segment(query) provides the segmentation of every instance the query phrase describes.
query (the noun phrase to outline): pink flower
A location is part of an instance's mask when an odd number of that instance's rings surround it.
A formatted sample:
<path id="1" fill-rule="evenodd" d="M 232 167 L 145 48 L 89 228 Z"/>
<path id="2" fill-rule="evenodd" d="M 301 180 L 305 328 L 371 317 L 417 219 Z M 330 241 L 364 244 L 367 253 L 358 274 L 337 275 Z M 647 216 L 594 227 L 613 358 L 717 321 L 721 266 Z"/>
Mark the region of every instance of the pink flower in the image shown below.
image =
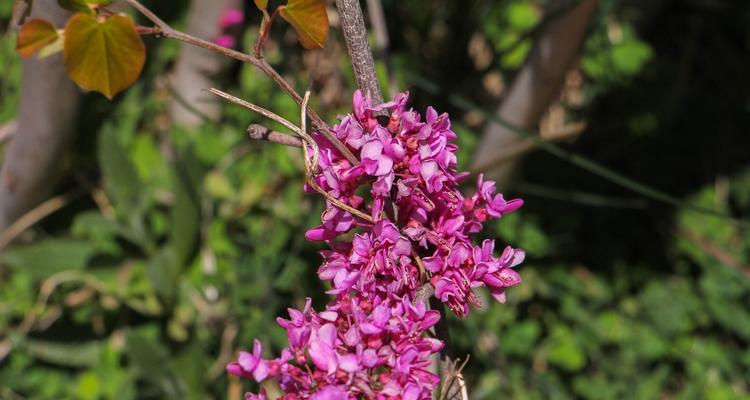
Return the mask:
<path id="1" fill-rule="evenodd" d="M 214 39 L 214 43 L 220 46 L 228 48 L 234 48 L 236 44 L 236 40 L 234 36 L 226 34 L 224 34 L 219 36 Z"/>
<path id="2" fill-rule="evenodd" d="M 254 342 L 253 350 L 252 354 L 247 352 L 241 351 L 237 362 L 230 363 L 227 367 L 228 372 L 239 377 L 251 377 L 258 382 L 265 380 L 269 374 L 269 363 L 261 358 L 262 348 L 260 342 L 256 339 Z"/>
<path id="3" fill-rule="evenodd" d="M 238 25 L 244 22 L 244 14 L 242 10 L 236 9 L 228 9 L 223 13 L 219 19 L 218 24 L 221 29 L 226 29 L 233 26 Z"/>
<path id="4" fill-rule="evenodd" d="M 320 134 L 312 134 L 319 146 L 319 173 L 312 178 L 329 196 L 373 218 L 365 221 L 328 201 L 320 225 L 307 231 L 308 240 L 325 241 L 330 248 L 320 253 L 324 260 L 317 273 L 321 280 L 330 281 L 332 298 L 323 311 L 315 312 L 308 300 L 303 310 L 289 309 L 290 320 L 278 318 L 279 325 L 287 331 L 289 345 L 278 359 L 263 360 L 257 340 L 252 354 L 243 352 L 237 361 L 227 367 L 230 373 L 259 380 L 275 376 L 288 399 L 400 398 L 406 400 L 430 399 L 440 379 L 428 371 L 432 356 L 444 348 L 441 340 L 428 336 L 428 331 L 439 322 L 440 312 L 428 309 L 424 301 L 414 301 L 423 285 L 433 285 L 435 297 L 460 317 L 468 315 L 472 307 L 480 304 L 474 291 L 484 287 L 499 302 L 505 301 L 505 289 L 521 282 L 521 277 L 513 268 L 524 260 L 524 251 L 507 246 L 499 256 L 494 255 L 494 241 L 486 240 L 479 246 L 472 244 L 472 235 L 482 230 L 485 221 L 517 210 L 523 203 L 521 199 L 507 200 L 496 192 L 495 183 L 478 178 L 476 193 L 466 197 L 458 189 L 459 181 L 468 175 L 456 171 L 456 138 L 447 115 L 428 107 L 424 119 L 415 111 L 406 109 L 408 94 L 400 94 L 391 102 L 373 106 L 367 96 L 357 90 L 353 99 L 353 113 L 343 117 L 331 130 L 361 162 L 354 166 Z M 389 113 L 387 123 L 376 116 L 381 110 Z M 262 393 L 247 398 L 264 398 Z"/>

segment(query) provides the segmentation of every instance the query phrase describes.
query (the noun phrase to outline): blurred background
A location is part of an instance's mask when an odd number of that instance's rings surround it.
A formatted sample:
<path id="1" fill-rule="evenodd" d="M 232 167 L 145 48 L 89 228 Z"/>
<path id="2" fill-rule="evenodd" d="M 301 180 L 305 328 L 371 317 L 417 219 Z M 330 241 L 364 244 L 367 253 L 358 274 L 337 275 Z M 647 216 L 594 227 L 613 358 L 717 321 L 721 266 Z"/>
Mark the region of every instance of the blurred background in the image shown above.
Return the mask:
<path id="1" fill-rule="evenodd" d="M 519 269 L 524 281 L 509 291 L 507 304 L 491 304 L 464 320 L 450 319 L 453 356 L 472 356 L 465 373 L 472 399 L 750 399 L 750 134 L 750 3 L 745 0 L 465 0 L 370 0 L 362 3 L 386 97 L 407 89 L 416 110 L 431 105 L 450 114 L 461 145 L 459 167 L 495 177 L 507 197 L 524 197 L 524 209 L 489 225 L 483 235 L 526 249 L 528 259 Z M 141 80 L 111 102 L 97 94 L 83 94 L 65 77 L 60 57 L 22 60 L 15 52 L 15 34 L 0 36 L 0 399 L 239 399 L 248 386 L 225 375 L 224 365 L 257 337 L 276 354 L 287 339 L 274 320 L 311 295 L 319 306 L 327 301 L 315 273 L 321 245 L 305 241 L 303 231 L 318 223 L 323 202 L 302 192 L 302 160 L 296 150 L 248 139 L 244 130 L 250 122 L 271 123 L 238 107 L 217 102 L 200 90 L 214 85 L 296 121 L 299 108 L 257 70 L 163 39 L 147 38 L 149 57 Z M 334 6 L 330 4 L 331 33 L 323 51 L 302 51 L 291 28 L 283 22 L 274 25 L 265 55 L 299 91 L 312 84 L 314 107 L 330 122 L 350 109 L 354 82 Z M 177 28 L 251 52 L 261 17 L 250 0 L 151 1 L 144 2 Z M 37 0 L 33 15 L 65 21 L 52 0 Z M 0 30 L 8 30 L 13 1 L 0 0 Z M 238 25 L 218 23 L 229 9 L 242 9 L 246 19 Z"/>

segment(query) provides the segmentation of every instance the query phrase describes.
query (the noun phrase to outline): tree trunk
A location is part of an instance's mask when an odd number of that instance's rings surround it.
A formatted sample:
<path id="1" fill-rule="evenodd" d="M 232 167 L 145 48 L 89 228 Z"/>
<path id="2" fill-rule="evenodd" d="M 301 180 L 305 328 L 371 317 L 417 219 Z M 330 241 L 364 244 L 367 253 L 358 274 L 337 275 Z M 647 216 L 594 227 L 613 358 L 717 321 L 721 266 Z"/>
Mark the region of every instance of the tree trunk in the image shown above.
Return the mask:
<path id="1" fill-rule="evenodd" d="M 516 126 L 530 130 L 534 129 L 545 111 L 558 96 L 566 74 L 579 53 L 587 28 L 597 6 L 599 0 L 582 0 L 561 15 L 557 15 L 543 27 L 524 65 L 519 72 L 513 82 L 507 96 L 497 109 L 498 116 Z M 517 161 L 504 156 L 503 149 L 514 149 L 524 140 L 510 130 L 497 124 L 490 124 L 486 129 L 480 142 L 472 164 L 472 171 L 484 171 L 502 187 L 514 169 Z M 551 0 L 547 8 L 547 15 L 558 13 L 561 7 L 568 7 L 569 1 L 561 0 Z M 503 163 L 495 167 L 497 159 L 506 159 Z"/>
<path id="2" fill-rule="evenodd" d="M 77 113 L 80 95 L 71 80 L 66 76 L 61 53 L 43 60 L 31 59 L 23 61 L 22 91 L 15 133 L 5 149 L 5 155 L 0 172 L 0 231 L 5 229 L 19 217 L 49 196 L 61 174 L 61 162 L 69 147 L 73 137 L 75 118 Z M 34 6 L 31 18 L 43 18 L 49 20 L 59 27 L 64 25 L 69 14 L 52 1 L 37 1 Z"/>
<path id="3" fill-rule="evenodd" d="M 205 119 L 218 120 L 221 112 L 221 106 L 219 97 L 207 95 L 203 90 L 215 86 L 215 79 L 229 62 L 226 57 L 201 48 L 183 43 L 181 47 L 181 53 L 176 63 L 174 75 L 170 83 L 174 96 L 170 109 L 171 119 L 176 125 L 186 127 L 194 127 L 200 125 Z M 191 0 L 190 13 L 186 33 L 208 40 L 212 40 L 221 33 L 221 29 L 218 25 L 218 20 L 225 11 L 234 8 L 242 8 L 242 3 L 238 0 Z"/>

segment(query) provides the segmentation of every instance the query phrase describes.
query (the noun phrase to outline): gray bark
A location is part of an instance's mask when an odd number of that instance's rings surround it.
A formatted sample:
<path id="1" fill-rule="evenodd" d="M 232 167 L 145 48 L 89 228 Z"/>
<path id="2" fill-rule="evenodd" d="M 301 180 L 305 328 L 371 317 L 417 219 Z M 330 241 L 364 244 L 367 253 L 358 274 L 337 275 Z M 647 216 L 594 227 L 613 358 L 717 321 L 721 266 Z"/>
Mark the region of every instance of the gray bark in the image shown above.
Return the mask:
<path id="1" fill-rule="evenodd" d="M 361 8 L 358 0 L 336 0 L 336 5 L 340 18 L 349 57 L 351 61 L 358 88 L 370 96 L 373 104 L 379 104 L 383 103 L 383 99 L 382 92 L 377 77 L 371 49 L 368 40 L 367 32 Z"/>
<path id="2" fill-rule="evenodd" d="M 17 118 L 17 127 L 12 138 L 6 147 L 3 164 L 0 170 L 0 230 L 7 228 L 12 222 L 49 196 L 62 173 L 61 163 L 68 150 L 74 134 L 74 125 L 79 103 L 80 95 L 71 80 L 66 76 L 61 53 L 42 60 L 31 58 L 23 61 L 22 93 Z M 43 18 L 49 20 L 59 27 L 64 25 L 68 14 L 52 1 L 36 1 L 34 6 L 31 18 Z"/>
<path id="3" fill-rule="evenodd" d="M 496 112 L 499 117 L 518 127 L 530 130 L 535 128 L 546 109 L 558 97 L 567 72 L 578 55 L 590 21 L 598 4 L 598 0 L 582 0 L 563 14 L 555 17 L 543 27 L 526 61 L 514 80 L 505 99 L 500 105 Z M 503 149 L 514 149 L 524 140 L 510 130 L 497 124 L 490 124 L 486 129 L 480 142 L 472 164 L 472 171 L 485 171 L 488 176 L 498 181 L 498 185 L 502 186 L 514 169 L 516 162 L 504 156 Z M 547 8 L 547 14 L 555 13 L 561 7 L 566 7 L 569 1 L 559 0 L 551 0 Z M 501 165 L 494 165 L 498 159 L 506 159 Z"/>
<path id="4" fill-rule="evenodd" d="M 218 120 L 221 113 L 221 105 L 219 97 L 207 95 L 202 90 L 216 86 L 215 79 L 227 65 L 230 60 L 226 57 L 196 46 L 183 43 L 181 49 L 170 84 L 175 96 L 170 107 L 170 112 L 173 123 L 179 126 L 188 127 L 194 127 L 200 125 L 205 119 Z M 191 0 L 190 13 L 186 31 L 190 35 L 210 40 L 214 38 L 221 33 L 217 22 L 223 13 L 230 8 L 242 8 L 242 3 L 238 0 Z"/>

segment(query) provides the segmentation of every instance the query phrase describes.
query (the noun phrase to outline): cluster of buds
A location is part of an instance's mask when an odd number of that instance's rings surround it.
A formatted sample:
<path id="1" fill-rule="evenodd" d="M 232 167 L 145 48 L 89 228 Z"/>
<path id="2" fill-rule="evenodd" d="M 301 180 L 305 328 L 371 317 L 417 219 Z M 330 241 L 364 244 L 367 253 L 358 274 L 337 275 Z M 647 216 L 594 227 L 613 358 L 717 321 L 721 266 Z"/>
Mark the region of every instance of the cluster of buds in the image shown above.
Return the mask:
<path id="1" fill-rule="evenodd" d="M 469 174 L 456 172 L 456 137 L 447 114 L 440 115 L 429 106 L 423 120 L 419 113 L 406 108 L 408 93 L 400 94 L 391 102 L 373 106 L 360 91 L 354 94 L 353 113 L 343 117 L 331 131 L 360 160 L 355 166 L 321 135 L 314 135 L 319 155 L 318 170 L 305 190 L 324 190 L 330 198 L 322 215 L 322 224 L 306 232 L 307 240 L 327 242 L 329 249 L 321 252 L 324 261 L 317 272 L 321 280 L 330 281 L 331 300 L 322 312 L 313 311 L 309 300 L 302 311 L 289 309 L 290 319 L 278 319 L 278 323 L 287 331 L 289 344 L 277 359 L 262 359 L 260 342 L 256 341 L 252 353 L 243 352 L 227 369 L 232 374 L 260 381 L 270 378 L 276 379 L 284 393 L 282 399 L 430 399 L 440 379 L 430 371 L 431 357 L 445 345 L 430 332 L 440 319 L 439 311 L 428 310 L 423 294 L 426 288 L 459 317 L 465 317 L 479 301 L 475 290 L 485 286 L 496 300 L 505 302 L 505 289 L 520 282 L 520 275 L 511 269 L 523 261 L 524 251 L 507 246 L 498 256 L 494 252 L 494 241 L 486 240 L 479 245 L 473 245 L 472 236 L 482 230 L 484 221 L 518 210 L 523 200 L 507 200 L 497 193 L 494 184 L 479 177 L 475 194 L 467 198 L 458 191 L 459 182 Z M 246 399 L 265 399 L 265 392 L 247 393 Z"/>

